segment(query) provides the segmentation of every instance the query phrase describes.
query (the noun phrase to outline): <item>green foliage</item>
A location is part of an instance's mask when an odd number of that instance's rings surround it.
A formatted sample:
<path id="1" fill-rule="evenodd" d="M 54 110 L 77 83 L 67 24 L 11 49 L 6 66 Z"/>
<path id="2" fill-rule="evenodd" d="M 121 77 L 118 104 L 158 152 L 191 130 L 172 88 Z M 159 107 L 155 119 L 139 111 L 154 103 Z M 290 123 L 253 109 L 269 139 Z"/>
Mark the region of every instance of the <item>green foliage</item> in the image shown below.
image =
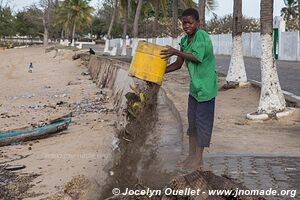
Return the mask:
<path id="1" fill-rule="evenodd" d="M 285 8 L 284 6 L 281 10 L 281 16 L 283 16 L 284 20 L 288 21 L 289 20 L 296 18 L 299 14 L 298 7 L 298 0 L 284 0 Z"/>
<path id="2" fill-rule="evenodd" d="M 298 0 L 284 0 L 285 8 L 284 6 L 281 10 L 281 14 L 286 22 L 286 29 L 289 31 L 294 31 L 298 30 L 297 19 L 298 18 L 299 18 L 298 4 Z"/>
<path id="3" fill-rule="evenodd" d="M 4 6 L 2 5 L 2 1 L 0 1 L 0 36 L 11 36 L 15 34 L 15 31 L 14 26 L 11 25 L 14 23 L 15 19 L 12 13 L 12 11 L 10 7 L 6 5 Z"/>
<path id="4" fill-rule="evenodd" d="M 294 18 L 290 20 L 286 23 L 286 31 L 291 31 L 289 32 L 297 31 L 299 30 L 298 25 L 299 27 L 298 23 L 298 19 Z"/>
<path id="5" fill-rule="evenodd" d="M 76 31 L 80 31 L 84 26 L 93 24 L 92 23 L 92 13 L 94 10 L 90 5 L 89 7 L 90 0 L 66 0 L 62 2 L 62 4 L 57 8 L 56 12 L 55 23 L 56 21 L 55 26 L 59 26 L 63 28 L 67 33 L 71 33 L 74 26 L 76 27 Z"/>
<path id="6" fill-rule="evenodd" d="M 211 34 L 223 34 L 232 33 L 232 27 L 233 19 L 232 15 L 227 15 L 223 17 L 222 18 L 216 17 L 207 22 L 207 31 Z M 242 26 L 242 31 L 245 32 L 259 32 L 260 30 L 260 23 L 258 19 L 243 17 L 242 22 L 243 28 Z"/>
<path id="7" fill-rule="evenodd" d="M 16 33 L 20 35 L 21 36 L 28 36 L 35 37 L 41 35 L 39 34 L 43 32 L 43 23 L 41 18 L 42 14 L 41 10 L 40 10 L 35 6 L 33 5 L 26 9 L 17 13 L 15 17 L 15 25 Z"/>

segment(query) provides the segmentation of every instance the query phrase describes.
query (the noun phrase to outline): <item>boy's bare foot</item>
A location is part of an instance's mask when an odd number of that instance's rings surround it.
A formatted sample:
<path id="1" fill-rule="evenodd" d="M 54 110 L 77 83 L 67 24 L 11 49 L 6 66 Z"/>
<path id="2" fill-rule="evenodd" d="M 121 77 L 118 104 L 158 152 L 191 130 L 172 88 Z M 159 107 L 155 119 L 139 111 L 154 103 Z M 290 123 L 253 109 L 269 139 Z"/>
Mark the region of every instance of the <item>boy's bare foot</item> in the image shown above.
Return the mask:
<path id="1" fill-rule="evenodd" d="M 203 163 L 201 159 L 195 159 L 195 158 L 185 166 L 187 167 L 187 168 L 193 171 L 198 170 L 202 171 L 203 169 Z"/>
<path id="2" fill-rule="evenodd" d="M 193 157 L 192 156 L 188 156 L 185 160 L 182 161 L 177 163 L 176 166 L 177 167 L 181 167 L 182 169 L 182 167 L 186 168 L 189 164 L 190 163 L 193 161 Z"/>

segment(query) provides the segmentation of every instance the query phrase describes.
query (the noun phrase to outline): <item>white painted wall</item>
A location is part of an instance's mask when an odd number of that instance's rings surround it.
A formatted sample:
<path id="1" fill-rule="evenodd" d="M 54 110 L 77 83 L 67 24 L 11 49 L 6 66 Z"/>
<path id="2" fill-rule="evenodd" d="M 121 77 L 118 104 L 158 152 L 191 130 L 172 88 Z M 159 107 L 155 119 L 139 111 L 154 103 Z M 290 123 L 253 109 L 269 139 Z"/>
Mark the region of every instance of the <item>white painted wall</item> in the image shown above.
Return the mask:
<path id="1" fill-rule="evenodd" d="M 296 61 L 300 61 L 300 40 L 298 32 L 281 32 L 279 39 L 279 60 Z M 256 32 L 254 33 L 245 33 L 242 35 L 243 49 L 243 54 L 244 56 L 260 58 L 262 54 L 260 32 Z M 232 34 L 221 34 L 219 35 L 211 35 L 212 42 L 214 47 L 214 53 L 217 55 L 231 55 L 232 51 Z M 156 44 L 165 46 L 168 45 L 172 46 L 172 37 L 166 37 L 164 38 L 138 38 L 138 40 L 145 40 L 152 43 L 155 41 Z M 110 48 L 114 47 L 121 48 L 122 44 L 122 40 L 118 38 L 110 40 Z M 130 40 L 134 40 L 128 38 L 126 44 L 130 44 L 134 51 L 136 45 L 136 41 L 130 43 Z M 178 42 L 180 42 L 181 37 L 178 37 Z"/>

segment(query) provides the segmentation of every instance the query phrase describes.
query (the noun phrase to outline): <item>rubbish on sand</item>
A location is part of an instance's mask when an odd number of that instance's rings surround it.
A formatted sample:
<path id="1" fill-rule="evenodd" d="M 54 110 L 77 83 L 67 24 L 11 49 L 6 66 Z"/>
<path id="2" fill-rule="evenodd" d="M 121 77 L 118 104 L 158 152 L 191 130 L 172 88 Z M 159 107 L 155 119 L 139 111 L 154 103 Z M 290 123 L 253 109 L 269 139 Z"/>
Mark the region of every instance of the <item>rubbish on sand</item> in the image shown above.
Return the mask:
<path id="1" fill-rule="evenodd" d="M 5 169 L 3 170 L 14 171 L 20 170 L 26 168 L 26 166 L 24 165 L 9 165 L 3 168 Z"/>
<path id="2" fill-rule="evenodd" d="M 0 146 L 3 146 L 15 143 L 22 142 L 39 139 L 51 136 L 52 134 L 60 132 L 67 129 L 71 121 L 71 118 L 59 118 L 49 122 L 48 124 L 42 124 L 44 125 L 38 127 L 32 126 L 22 128 L 14 130 L 9 131 L 11 132 L 1 133 L 0 131 Z"/>

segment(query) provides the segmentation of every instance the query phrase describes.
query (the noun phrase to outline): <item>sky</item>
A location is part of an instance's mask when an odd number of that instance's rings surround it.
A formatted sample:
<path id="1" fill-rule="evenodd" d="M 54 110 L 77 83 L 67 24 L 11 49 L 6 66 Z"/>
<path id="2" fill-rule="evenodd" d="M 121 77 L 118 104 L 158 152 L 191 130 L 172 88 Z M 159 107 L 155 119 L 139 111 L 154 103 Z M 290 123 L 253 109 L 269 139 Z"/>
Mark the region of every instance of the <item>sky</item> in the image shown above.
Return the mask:
<path id="1" fill-rule="evenodd" d="M 243 0 L 243 15 L 250 17 L 259 18 L 260 12 L 260 0 Z M 231 14 L 233 10 L 233 0 L 215 0 L 218 2 L 218 6 L 215 11 L 216 14 L 221 17 L 227 14 Z M 23 7 L 28 6 L 33 3 L 39 1 L 37 0 L 9 0 L 13 6 L 15 11 L 16 10 L 21 10 Z M 283 0 L 274 0 L 274 16 L 279 16 L 281 8 L 285 6 L 284 5 Z M 100 0 L 92 0 L 91 3 L 92 6 L 95 7 L 102 1 Z"/>

